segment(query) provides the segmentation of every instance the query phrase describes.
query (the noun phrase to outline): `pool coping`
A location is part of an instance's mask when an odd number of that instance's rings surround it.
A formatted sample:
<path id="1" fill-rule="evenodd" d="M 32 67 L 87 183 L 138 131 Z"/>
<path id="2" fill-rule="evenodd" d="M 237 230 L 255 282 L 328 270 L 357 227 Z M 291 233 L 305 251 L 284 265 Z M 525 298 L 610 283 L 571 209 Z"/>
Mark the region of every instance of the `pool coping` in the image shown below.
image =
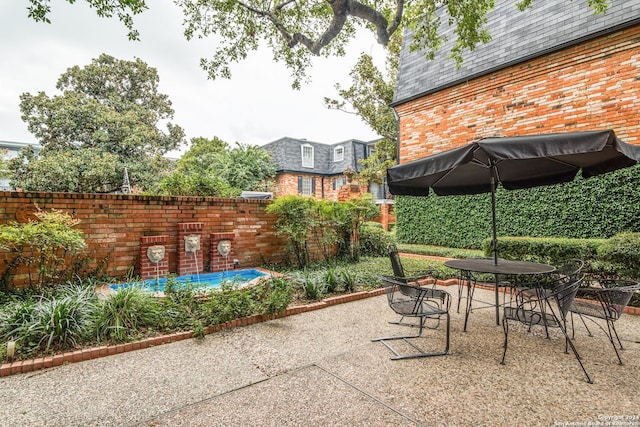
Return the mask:
<path id="1" fill-rule="evenodd" d="M 283 274 L 273 271 L 259 267 L 254 267 L 252 268 L 245 268 L 239 270 L 256 270 L 267 275 L 258 277 L 257 277 L 238 286 L 239 288 L 243 288 L 256 285 L 262 280 L 266 279 L 270 277 L 278 277 L 283 276 Z M 94 291 L 100 296 L 105 296 L 115 291 L 110 287 L 114 284 L 110 283 L 103 283 L 94 287 Z M 165 296 L 164 291 L 153 292 L 153 296 L 159 298 L 164 298 Z M 208 274 L 217 273 L 215 272 L 203 272 L 202 275 Z M 212 289 L 218 289 L 217 287 Z"/>

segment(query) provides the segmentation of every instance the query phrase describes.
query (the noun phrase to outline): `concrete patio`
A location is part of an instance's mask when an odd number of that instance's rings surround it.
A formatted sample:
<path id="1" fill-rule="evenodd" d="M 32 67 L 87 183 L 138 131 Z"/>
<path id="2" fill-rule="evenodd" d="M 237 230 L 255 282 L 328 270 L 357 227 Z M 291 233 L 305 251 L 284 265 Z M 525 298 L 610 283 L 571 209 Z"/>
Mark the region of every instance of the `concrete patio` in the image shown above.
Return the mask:
<path id="1" fill-rule="evenodd" d="M 618 365 L 613 350 L 602 331 L 589 338 L 581 325 L 577 332 L 576 345 L 595 384 L 588 384 L 572 354 L 565 354 L 563 340 L 557 333 L 548 341 L 540 329 L 528 334 L 525 328 L 511 328 L 507 365 L 501 365 L 503 329 L 495 324 L 493 309 L 472 312 L 467 333 L 462 332 L 463 315 L 453 312 L 451 330 L 451 354 L 445 357 L 391 361 L 391 353 L 380 343 L 371 343 L 371 338 L 407 330 L 387 323 L 397 318 L 388 307 L 384 296 L 378 296 L 206 336 L 205 341 L 189 340 L 24 374 L 0 378 L 0 425 L 15 426 L 344 426 L 469 426 L 473 425 L 506 426 L 611 425 L 640 425 L 640 399 L 638 395 L 640 375 L 640 317 L 625 314 L 617 324 L 626 349 L 622 354 L 625 365 Z M 439 347 L 444 337 L 443 329 L 427 331 L 419 344 Z M 491 301 L 492 292 L 478 289 L 476 297 Z M 455 300 L 456 289 L 448 288 Z"/>

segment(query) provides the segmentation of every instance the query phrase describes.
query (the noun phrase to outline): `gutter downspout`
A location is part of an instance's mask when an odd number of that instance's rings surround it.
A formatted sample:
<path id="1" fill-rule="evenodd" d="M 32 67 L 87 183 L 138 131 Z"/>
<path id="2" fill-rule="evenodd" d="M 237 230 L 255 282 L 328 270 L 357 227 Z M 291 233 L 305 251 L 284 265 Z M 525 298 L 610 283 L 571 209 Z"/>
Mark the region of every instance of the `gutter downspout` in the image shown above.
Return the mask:
<path id="1" fill-rule="evenodd" d="M 400 164 L 400 119 L 395 109 L 396 108 L 392 106 L 392 110 L 394 117 L 396 121 L 397 132 L 396 141 L 396 164 Z"/>

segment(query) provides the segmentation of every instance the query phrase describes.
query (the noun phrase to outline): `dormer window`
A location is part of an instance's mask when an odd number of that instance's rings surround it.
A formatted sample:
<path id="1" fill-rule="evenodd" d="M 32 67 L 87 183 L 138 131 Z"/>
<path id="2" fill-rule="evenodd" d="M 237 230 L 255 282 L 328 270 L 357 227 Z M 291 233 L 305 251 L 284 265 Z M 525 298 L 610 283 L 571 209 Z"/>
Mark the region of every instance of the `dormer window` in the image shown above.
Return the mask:
<path id="1" fill-rule="evenodd" d="M 308 144 L 306 144 L 301 146 L 302 166 L 302 167 L 313 168 L 314 166 L 314 147 Z"/>
<path id="2" fill-rule="evenodd" d="M 334 148 L 334 162 L 340 162 L 344 160 L 344 147 L 342 146 L 338 146 Z"/>

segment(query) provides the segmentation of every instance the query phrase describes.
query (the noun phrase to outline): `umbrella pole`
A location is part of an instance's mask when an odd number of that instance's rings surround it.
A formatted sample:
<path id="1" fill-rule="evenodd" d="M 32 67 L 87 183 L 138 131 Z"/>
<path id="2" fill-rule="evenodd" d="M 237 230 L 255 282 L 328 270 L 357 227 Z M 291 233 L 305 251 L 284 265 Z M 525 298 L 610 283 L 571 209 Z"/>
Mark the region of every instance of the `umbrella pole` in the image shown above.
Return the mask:
<path id="1" fill-rule="evenodd" d="M 495 195 L 496 187 L 495 165 L 492 160 L 490 165 L 491 175 L 491 197 L 492 219 L 492 229 L 493 233 L 492 244 L 494 265 L 498 264 L 497 234 L 496 207 Z M 496 324 L 500 326 L 499 301 L 499 281 L 498 274 L 494 275 L 495 282 L 494 284 L 495 296 Z"/>
<path id="2" fill-rule="evenodd" d="M 496 189 L 495 176 L 495 169 L 492 163 L 491 170 L 491 197 L 492 219 L 492 230 L 493 234 L 492 239 L 492 247 L 493 253 L 494 265 L 498 264 L 497 234 L 496 208 L 495 193 Z"/>

